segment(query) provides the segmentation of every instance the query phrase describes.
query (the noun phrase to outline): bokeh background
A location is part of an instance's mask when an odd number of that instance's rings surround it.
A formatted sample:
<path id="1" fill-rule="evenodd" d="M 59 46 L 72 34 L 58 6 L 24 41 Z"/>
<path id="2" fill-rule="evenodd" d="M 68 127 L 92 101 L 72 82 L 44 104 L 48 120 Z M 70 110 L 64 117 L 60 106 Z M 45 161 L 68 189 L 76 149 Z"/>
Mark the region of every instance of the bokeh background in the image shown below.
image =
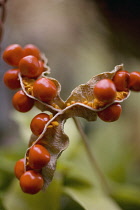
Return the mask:
<path id="1" fill-rule="evenodd" d="M 6 6 L 7 6 L 6 19 L 4 26 L 3 38 L 1 44 L 1 52 L 10 44 L 17 43 L 23 46 L 29 43 L 34 44 L 39 47 L 41 51 L 45 53 L 49 61 L 49 65 L 51 68 L 51 76 L 55 78 L 61 83 L 62 87 L 61 95 L 64 100 L 68 97 L 73 89 L 80 84 L 86 82 L 93 76 L 102 72 L 110 71 L 117 65 L 123 63 L 126 71 L 140 71 L 140 44 L 139 40 L 140 34 L 140 2 L 137 0 L 116 0 L 112 1 L 108 0 L 28 0 L 21 1 L 15 0 L 8 0 Z M 112 181 L 123 185 L 127 183 L 133 188 L 137 187 L 138 193 L 140 189 L 140 131 L 139 127 L 140 123 L 140 113 L 139 109 L 140 99 L 140 93 L 133 92 L 128 100 L 122 104 L 123 112 L 119 120 L 113 123 L 105 123 L 98 119 L 96 122 L 89 122 L 82 120 L 83 127 L 89 137 L 91 145 L 96 148 L 96 155 L 103 169 L 107 175 Z M 30 111 L 29 113 L 18 113 L 12 108 L 11 100 L 14 92 L 5 87 L 2 80 L 4 72 L 10 68 L 1 58 L 0 63 L 0 109 L 1 113 L 0 122 L 0 152 L 3 163 L 0 167 L 0 175 L 1 179 L 0 184 L 2 199 L 5 199 L 4 195 L 9 189 L 13 180 L 13 166 L 16 158 L 22 156 L 28 142 L 30 133 L 29 125 L 32 118 L 37 110 Z M 140 202 L 128 198 L 126 203 L 124 198 L 118 201 L 120 206 L 125 209 L 140 209 Z M 75 202 L 73 205 L 72 200 L 62 198 L 62 205 L 60 209 L 81 209 Z M 66 130 L 70 136 L 70 140 L 74 138 L 78 138 L 75 129 L 71 129 L 73 125 L 69 120 Z M 11 207 L 5 208 L 10 210 L 14 209 L 10 203 Z M 129 203 L 130 199 L 134 202 Z M 129 191 L 132 191 L 130 186 Z"/>

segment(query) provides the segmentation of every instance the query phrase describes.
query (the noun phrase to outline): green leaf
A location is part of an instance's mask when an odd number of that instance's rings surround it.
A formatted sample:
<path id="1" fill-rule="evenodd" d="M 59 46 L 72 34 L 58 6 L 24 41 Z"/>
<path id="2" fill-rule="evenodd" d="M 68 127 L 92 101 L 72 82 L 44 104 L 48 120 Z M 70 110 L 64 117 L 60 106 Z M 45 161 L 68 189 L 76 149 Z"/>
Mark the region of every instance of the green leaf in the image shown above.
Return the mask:
<path id="1" fill-rule="evenodd" d="M 137 186 L 131 185 L 127 185 L 126 184 L 116 187 L 114 192 L 112 196 L 120 205 L 126 209 L 137 210 L 139 210 L 140 208 L 140 190 Z"/>
<path id="2" fill-rule="evenodd" d="M 132 161 L 134 154 L 133 155 L 132 145 L 128 143 L 127 142 L 128 131 L 128 127 L 123 125 L 125 123 L 123 119 L 121 119 L 117 122 L 111 123 L 107 123 L 103 122 L 100 124 L 96 124 L 99 126 L 99 130 L 96 132 L 95 130 L 90 133 L 89 139 L 93 139 L 93 135 L 95 140 L 90 142 L 91 146 L 91 148 L 97 159 L 99 164 L 103 171 L 107 174 L 110 179 L 116 182 L 126 182 L 128 170 Z"/>
<path id="3" fill-rule="evenodd" d="M 90 187 L 77 187 L 69 186 L 64 188 L 64 192 L 68 195 L 78 203 L 86 210 L 120 210 L 122 209 L 110 198 L 106 196 L 100 192 L 95 191 L 94 188 Z"/>
<path id="4" fill-rule="evenodd" d="M 2 201 L 2 198 L 1 197 L 3 197 L 3 196 L 1 196 L 1 194 L 0 194 L 0 210 L 6 210 L 6 208 L 4 206 Z M 1 193 L 1 192 L 0 192 Z"/>

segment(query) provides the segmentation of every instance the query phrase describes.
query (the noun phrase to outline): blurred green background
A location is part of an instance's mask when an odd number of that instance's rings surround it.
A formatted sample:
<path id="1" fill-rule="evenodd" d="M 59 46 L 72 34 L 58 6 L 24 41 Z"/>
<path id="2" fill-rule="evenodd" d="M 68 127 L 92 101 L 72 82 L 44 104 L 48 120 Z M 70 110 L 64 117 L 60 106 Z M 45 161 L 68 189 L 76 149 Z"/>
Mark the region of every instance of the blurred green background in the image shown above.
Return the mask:
<path id="1" fill-rule="evenodd" d="M 0 96 L 1 100 L 0 107 L 1 112 L 0 123 L 0 209 L 12 210 L 16 209 L 21 210 L 79 210 L 83 209 L 92 210 L 140 210 L 140 131 L 139 127 L 140 123 L 140 113 L 139 109 L 140 99 L 140 93 L 136 93 L 132 92 L 129 98 L 122 104 L 123 110 L 122 114 L 119 120 L 113 123 L 105 123 L 98 119 L 96 122 L 91 122 L 81 119 L 84 130 L 88 137 L 91 148 L 97 160 L 113 190 L 112 196 L 105 195 L 101 188 L 99 178 L 94 170 L 93 172 L 78 132 L 76 129 L 72 120 L 68 120 L 65 125 L 65 132 L 69 135 L 70 141 L 70 146 L 62 155 L 58 161 L 57 170 L 53 181 L 45 193 L 43 192 L 33 196 L 22 193 L 20 189 L 18 181 L 14 178 L 13 169 L 15 163 L 18 159 L 23 157 L 26 150 L 31 132 L 29 127 L 31 119 L 40 111 L 34 109 L 27 113 L 18 113 L 12 108 L 11 100 L 14 92 L 7 89 L 4 85 L 2 80 L 4 72 L 11 67 L 4 63 L 1 58 L 0 63 Z M 100 0 L 26 0 L 22 1 L 14 0 L 9 0 L 7 3 L 7 12 L 2 43 L 1 44 L 1 52 L 10 44 L 17 43 L 23 46 L 29 43 L 35 44 L 48 58 L 51 69 L 51 77 L 55 78 L 61 83 L 62 87 L 61 95 L 64 100 L 68 97 L 73 89 L 80 84 L 86 82 L 93 76 L 105 71 L 111 71 L 115 65 L 123 63 L 126 71 L 139 71 L 140 67 L 139 39 L 140 35 L 140 15 L 139 13 L 140 5 L 139 1 L 124 0 L 120 1 Z"/>

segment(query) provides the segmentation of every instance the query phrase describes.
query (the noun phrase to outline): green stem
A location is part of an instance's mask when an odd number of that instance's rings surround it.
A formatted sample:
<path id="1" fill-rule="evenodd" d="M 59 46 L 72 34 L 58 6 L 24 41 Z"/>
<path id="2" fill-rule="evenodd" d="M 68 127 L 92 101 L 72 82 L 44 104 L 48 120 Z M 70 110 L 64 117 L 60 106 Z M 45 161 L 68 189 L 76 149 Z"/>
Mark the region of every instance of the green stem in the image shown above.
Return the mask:
<path id="1" fill-rule="evenodd" d="M 91 165 L 94 171 L 96 171 L 97 174 L 100 179 L 100 181 L 102 185 L 103 190 L 108 194 L 112 193 L 111 192 L 110 186 L 109 186 L 105 176 L 99 166 L 94 156 L 92 150 L 91 152 L 90 146 L 88 142 L 88 140 L 86 134 L 85 134 L 81 125 L 81 124 L 77 118 L 73 117 L 74 122 L 82 138 L 85 149 L 87 153 L 89 159 L 91 163 Z"/>

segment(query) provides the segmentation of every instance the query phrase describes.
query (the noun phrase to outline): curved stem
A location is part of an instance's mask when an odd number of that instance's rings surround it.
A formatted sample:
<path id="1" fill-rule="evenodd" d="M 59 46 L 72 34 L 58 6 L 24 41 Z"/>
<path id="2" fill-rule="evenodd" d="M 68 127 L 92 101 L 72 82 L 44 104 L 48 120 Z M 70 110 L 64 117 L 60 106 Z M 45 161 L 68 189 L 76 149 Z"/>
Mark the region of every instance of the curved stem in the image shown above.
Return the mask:
<path id="1" fill-rule="evenodd" d="M 6 14 L 6 4 L 7 0 L 0 0 L 0 43 L 2 41 L 3 29 L 3 25 L 5 20 Z"/>
<path id="2" fill-rule="evenodd" d="M 2 1 L 0 2 L 1 12 L 1 18 L 2 24 L 5 20 L 6 12 L 6 4 L 5 6 L 6 2 L 7 1 Z"/>
<path id="3" fill-rule="evenodd" d="M 77 118 L 73 117 L 74 122 L 82 138 L 85 149 L 87 153 L 87 155 L 91 163 L 91 165 L 94 171 L 96 171 L 97 174 L 100 179 L 102 186 L 103 190 L 108 194 L 112 193 L 111 192 L 110 186 L 109 186 L 105 176 L 99 166 L 94 156 L 92 150 L 91 152 L 90 146 L 88 142 L 88 140 L 86 134 L 85 134 L 81 125 L 81 124 Z"/>

